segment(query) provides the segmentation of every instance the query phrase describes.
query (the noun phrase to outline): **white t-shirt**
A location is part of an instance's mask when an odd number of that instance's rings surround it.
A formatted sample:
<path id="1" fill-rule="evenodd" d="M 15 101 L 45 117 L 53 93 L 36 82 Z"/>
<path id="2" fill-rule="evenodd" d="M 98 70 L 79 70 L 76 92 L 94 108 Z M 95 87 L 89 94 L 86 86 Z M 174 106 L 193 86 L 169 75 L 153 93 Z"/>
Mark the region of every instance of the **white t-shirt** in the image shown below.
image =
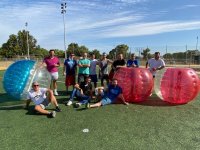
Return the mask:
<path id="1" fill-rule="evenodd" d="M 45 88 L 39 88 L 39 91 L 37 92 L 33 90 L 33 89 L 28 92 L 28 99 L 30 99 L 35 103 L 33 104 L 38 105 L 42 103 L 46 98 L 46 91 L 49 89 Z"/>
<path id="2" fill-rule="evenodd" d="M 96 75 L 96 66 L 98 63 L 99 62 L 95 59 L 91 60 L 90 61 L 90 75 Z"/>
<path id="3" fill-rule="evenodd" d="M 156 70 L 153 70 L 153 68 L 158 68 L 162 66 L 165 66 L 165 64 L 164 60 L 159 58 L 157 61 L 155 58 L 152 58 L 148 60 L 149 68 L 150 72 L 154 75 L 156 74 Z"/>

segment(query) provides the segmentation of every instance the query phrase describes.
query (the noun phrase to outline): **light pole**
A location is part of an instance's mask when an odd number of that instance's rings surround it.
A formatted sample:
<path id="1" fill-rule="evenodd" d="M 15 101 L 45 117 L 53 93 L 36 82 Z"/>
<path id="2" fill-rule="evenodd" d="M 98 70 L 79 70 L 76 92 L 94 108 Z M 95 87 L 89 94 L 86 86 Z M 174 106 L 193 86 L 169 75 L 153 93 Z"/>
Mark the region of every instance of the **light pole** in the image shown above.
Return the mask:
<path id="1" fill-rule="evenodd" d="M 197 51 L 198 49 L 198 35 L 197 37 L 196 48 Z"/>
<path id="2" fill-rule="evenodd" d="M 65 17 L 67 5 L 66 1 L 64 0 L 65 1 L 61 2 L 61 14 L 63 14 L 63 18 L 64 32 L 64 48 L 65 54 L 65 58 L 67 58 L 66 45 L 65 37 L 66 33 L 65 28 Z"/>
<path id="3" fill-rule="evenodd" d="M 27 59 L 30 59 L 29 50 L 29 45 L 28 32 L 28 23 L 27 22 L 25 23 L 27 35 Z"/>

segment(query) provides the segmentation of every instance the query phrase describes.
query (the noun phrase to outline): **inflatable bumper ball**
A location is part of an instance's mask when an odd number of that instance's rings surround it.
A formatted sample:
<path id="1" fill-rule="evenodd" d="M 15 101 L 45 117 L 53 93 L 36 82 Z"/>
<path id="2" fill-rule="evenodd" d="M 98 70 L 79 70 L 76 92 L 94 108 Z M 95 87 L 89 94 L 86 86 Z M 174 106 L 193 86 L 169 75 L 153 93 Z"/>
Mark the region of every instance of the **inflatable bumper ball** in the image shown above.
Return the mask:
<path id="1" fill-rule="evenodd" d="M 9 66 L 4 75 L 3 80 L 3 86 L 8 95 L 12 96 L 13 97 L 17 100 L 26 100 L 28 91 L 32 88 L 32 85 L 33 81 L 38 81 L 40 85 L 40 87 L 44 87 L 49 88 L 50 86 L 51 81 L 51 77 L 49 73 L 46 69 L 45 67 L 39 67 L 39 64 L 35 62 L 37 61 L 27 60 L 22 60 L 18 61 Z"/>
<path id="2" fill-rule="evenodd" d="M 159 97 L 164 101 L 175 104 L 182 104 L 187 103 L 193 100 L 198 95 L 199 91 L 199 78 L 195 71 L 193 69 L 187 68 L 166 68 L 156 73 L 155 84 L 154 88 L 157 95 Z"/>
<path id="3" fill-rule="evenodd" d="M 126 101 L 131 103 L 136 102 L 140 102 L 145 100 L 151 95 L 153 87 L 153 80 L 152 75 L 148 69 L 142 68 L 130 68 L 122 67 L 115 73 L 114 78 L 116 78 L 118 81 L 118 85 L 122 88 L 123 94 L 124 97 Z"/>

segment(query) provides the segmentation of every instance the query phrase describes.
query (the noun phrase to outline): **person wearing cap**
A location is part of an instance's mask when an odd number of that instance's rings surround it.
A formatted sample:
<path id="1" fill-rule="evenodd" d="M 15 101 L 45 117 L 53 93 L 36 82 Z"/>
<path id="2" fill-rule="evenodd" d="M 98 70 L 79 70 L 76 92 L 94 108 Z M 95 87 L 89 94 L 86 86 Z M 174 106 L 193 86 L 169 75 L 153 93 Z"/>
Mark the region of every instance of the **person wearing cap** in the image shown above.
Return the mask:
<path id="1" fill-rule="evenodd" d="M 49 52 L 49 56 L 44 58 L 42 65 L 45 64 L 46 64 L 47 69 L 51 75 L 53 85 L 52 85 L 53 87 L 54 95 L 58 96 L 56 95 L 58 95 L 57 88 L 57 81 L 59 76 L 58 72 L 58 68 L 60 65 L 59 58 L 55 56 L 55 50 L 51 49 Z"/>
<path id="2" fill-rule="evenodd" d="M 136 60 L 135 58 L 135 54 L 133 54 L 135 53 L 131 54 L 131 58 L 127 61 L 127 67 L 139 67 L 138 62 L 137 58 Z"/>
<path id="3" fill-rule="evenodd" d="M 85 80 L 85 78 L 89 76 L 90 72 L 89 67 L 90 69 L 90 61 L 87 57 L 87 53 L 83 53 L 83 58 L 78 61 L 78 68 L 79 66 L 78 75 L 78 83 L 80 83 L 80 82 Z"/>
<path id="4" fill-rule="evenodd" d="M 74 54 L 72 52 L 69 57 L 69 58 L 66 59 L 64 63 L 63 71 L 63 75 L 65 75 L 66 76 L 65 81 L 66 90 L 68 93 L 68 87 L 72 85 L 74 86 L 76 81 L 75 79 L 76 77 L 77 66 L 77 62 L 74 58 Z"/>
<path id="5" fill-rule="evenodd" d="M 56 115 L 56 111 L 59 112 L 61 111 L 60 107 L 59 107 L 56 99 L 54 95 L 53 94 L 52 90 L 46 88 L 42 88 L 40 87 L 38 81 L 37 83 L 36 81 L 32 83 L 32 88 L 28 93 L 26 107 L 27 108 L 29 107 L 31 100 L 35 105 L 35 110 L 40 113 L 48 116 L 49 117 L 54 118 Z M 49 106 L 50 102 L 51 103 L 55 106 L 55 111 L 54 111 L 51 112 L 44 109 L 48 106 Z"/>
<path id="6" fill-rule="evenodd" d="M 102 58 L 99 63 L 100 71 L 101 86 L 104 86 L 104 80 L 106 80 L 108 86 L 109 80 L 109 76 L 108 65 L 113 63 L 114 62 L 109 59 L 107 59 L 107 54 L 105 52 L 102 54 Z"/>
<path id="7" fill-rule="evenodd" d="M 114 61 L 112 65 L 112 68 L 110 72 L 109 77 L 110 81 L 112 81 L 114 74 L 117 70 L 118 68 L 122 67 L 126 67 L 126 62 L 124 58 L 123 59 L 123 54 L 119 53 L 121 54 L 118 54 L 117 60 Z"/>
<path id="8" fill-rule="evenodd" d="M 153 76 L 153 78 L 155 78 L 157 70 L 160 70 L 164 68 L 165 67 L 165 63 L 163 59 L 160 58 L 160 52 L 155 52 L 154 57 L 154 58 L 149 59 L 146 64 L 146 69 L 147 67 L 152 74 Z M 148 67 L 149 65 L 149 69 Z"/>
<path id="9" fill-rule="evenodd" d="M 92 86 L 90 77 L 86 77 L 85 80 L 86 81 L 84 81 L 79 84 L 78 83 L 76 84 L 75 85 L 69 100 L 66 104 L 66 106 L 69 106 L 73 104 L 73 101 L 75 97 L 78 98 L 79 102 L 77 103 L 75 103 L 75 107 L 77 107 L 77 108 L 83 104 L 85 104 L 89 102 L 93 95 L 91 94 L 93 94 L 92 91 Z"/>

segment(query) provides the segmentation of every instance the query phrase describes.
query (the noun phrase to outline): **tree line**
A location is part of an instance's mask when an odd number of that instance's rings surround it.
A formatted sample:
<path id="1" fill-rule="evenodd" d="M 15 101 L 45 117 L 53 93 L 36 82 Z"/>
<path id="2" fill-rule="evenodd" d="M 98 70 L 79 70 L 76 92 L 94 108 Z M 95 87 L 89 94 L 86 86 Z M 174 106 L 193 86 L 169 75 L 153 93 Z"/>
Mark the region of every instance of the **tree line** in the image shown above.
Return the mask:
<path id="1" fill-rule="evenodd" d="M 18 31 L 17 35 L 13 34 L 11 34 L 6 42 L 2 44 L 2 47 L 0 47 L 0 56 L 4 58 L 15 58 L 19 56 L 27 56 L 27 49 L 28 49 L 27 45 L 30 45 L 29 46 L 29 50 L 30 56 L 40 58 L 42 58 L 48 55 L 48 50 L 40 47 L 40 45 L 37 45 L 37 40 L 28 32 L 30 31 L 22 30 Z M 67 52 L 68 57 L 70 53 L 74 53 L 77 56 L 81 56 L 85 51 L 89 54 L 95 54 L 98 59 L 102 56 L 101 55 L 100 50 L 96 49 L 90 50 L 85 46 L 83 45 L 79 45 L 76 43 L 71 43 L 68 45 Z M 117 55 L 120 53 L 122 53 L 126 59 L 130 57 L 130 53 L 129 46 L 125 44 L 122 44 L 118 45 L 109 51 L 108 56 L 111 59 L 116 59 Z M 196 54 L 196 50 L 189 50 L 185 52 L 168 53 L 162 56 L 166 59 L 183 59 L 187 57 L 191 57 L 195 52 Z M 142 59 L 146 60 L 154 56 L 149 52 L 152 51 L 148 48 L 144 48 L 141 53 Z M 55 52 L 58 57 L 63 58 L 65 57 L 65 53 L 63 50 L 55 49 Z M 28 44 L 27 43 L 27 38 L 28 40 Z M 27 37 L 28 34 L 28 38 Z"/>

